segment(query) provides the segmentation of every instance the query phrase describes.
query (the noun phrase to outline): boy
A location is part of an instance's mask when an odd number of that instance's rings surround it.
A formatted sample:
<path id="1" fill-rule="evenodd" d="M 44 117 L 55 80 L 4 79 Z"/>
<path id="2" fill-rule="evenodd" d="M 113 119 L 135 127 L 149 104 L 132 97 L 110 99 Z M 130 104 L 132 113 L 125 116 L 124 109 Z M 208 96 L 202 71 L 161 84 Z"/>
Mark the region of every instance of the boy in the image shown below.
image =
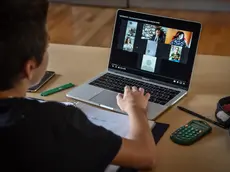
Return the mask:
<path id="1" fill-rule="evenodd" d="M 124 139 L 105 129 L 94 125 L 85 116 L 82 111 L 72 106 L 66 106 L 57 102 L 40 102 L 36 100 L 26 98 L 26 92 L 29 87 L 37 83 L 45 73 L 48 61 L 48 55 L 47 51 L 48 43 L 48 36 L 46 26 L 46 20 L 48 8 L 48 0 L 22 0 L 18 1 L 10 0 L 5 0 L 0 2 L 0 73 L 1 80 L 0 89 L 0 135 L 1 139 L 0 143 L 1 147 L 1 169 L 19 169 L 32 172 L 35 171 L 63 171 L 67 172 L 88 171 L 104 171 L 107 166 L 111 164 L 139 169 L 152 169 L 155 162 L 155 144 L 148 125 L 146 113 L 147 106 L 150 95 L 148 94 L 144 95 L 144 89 L 126 87 L 124 93 L 117 96 L 118 105 L 123 111 L 128 113 L 130 118 L 130 139 Z"/>

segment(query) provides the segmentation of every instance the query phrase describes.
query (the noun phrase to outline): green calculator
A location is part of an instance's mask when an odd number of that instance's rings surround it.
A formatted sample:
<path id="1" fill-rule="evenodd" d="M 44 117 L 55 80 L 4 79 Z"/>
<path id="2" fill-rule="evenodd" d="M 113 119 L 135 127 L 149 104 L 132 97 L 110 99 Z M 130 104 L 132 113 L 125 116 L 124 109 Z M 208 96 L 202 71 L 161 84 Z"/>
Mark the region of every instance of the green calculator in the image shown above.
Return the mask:
<path id="1" fill-rule="evenodd" d="M 191 145 L 200 139 L 204 136 L 210 133 L 212 130 L 211 126 L 209 126 L 206 122 L 198 120 L 192 120 L 187 124 L 183 126 L 178 129 L 173 133 L 172 133 L 171 137 L 170 137 L 172 141 L 178 144 L 183 145 Z"/>

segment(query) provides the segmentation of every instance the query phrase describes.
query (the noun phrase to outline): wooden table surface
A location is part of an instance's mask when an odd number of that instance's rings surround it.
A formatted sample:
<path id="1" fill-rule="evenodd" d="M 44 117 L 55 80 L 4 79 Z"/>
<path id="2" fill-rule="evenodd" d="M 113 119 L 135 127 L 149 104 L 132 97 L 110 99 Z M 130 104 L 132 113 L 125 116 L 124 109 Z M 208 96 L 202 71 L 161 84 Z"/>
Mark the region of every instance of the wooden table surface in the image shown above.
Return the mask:
<path id="1" fill-rule="evenodd" d="M 213 132 L 208 136 L 191 146 L 181 146 L 173 143 L 170 139 L 170 135 L 174 130 L 195 118 L 187 114 L 180 111 L 174 106 L 159 117 L 156 121 L 170 124 L 170 127 L 157 146 L 157 168 L 153 171 L 160 172 L 226 172 L 230 172 L 230 137 L 228 131 L 213 126 Z M 230 57 L 205 55 L 198 55 L 195 64 L 191 87 L 188 96 L 181 100 L 178 104 L 211 118 L 215 119 L 214 114 L 216 107 L 217 101 L 221 98 L 230 94 Z M 50 58 L 48 70 L 54 70 L 58 75 L 42 88 L 39 93 L 30 93 L 26 96 L 45 99 L 38 94 L 42 91 L 71 82 L 77 85 L 81 84 L 100 73 L 106 70 L 109 56 L 109 49 L 105 48 L 87 47 L 51 44 L 49 50 Z M 65 97 L 65 94 L 70 90 L 67 90 L 45 98 L 46 100 L 65 101 L 74 101 Z"/>

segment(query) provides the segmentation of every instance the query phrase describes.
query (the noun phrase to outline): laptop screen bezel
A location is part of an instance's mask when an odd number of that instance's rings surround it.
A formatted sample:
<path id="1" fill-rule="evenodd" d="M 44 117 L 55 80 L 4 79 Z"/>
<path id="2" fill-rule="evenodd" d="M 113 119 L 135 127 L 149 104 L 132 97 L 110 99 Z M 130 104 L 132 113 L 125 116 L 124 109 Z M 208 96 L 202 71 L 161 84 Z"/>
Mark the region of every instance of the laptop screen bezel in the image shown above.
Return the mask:
<path id="1" fill-rule="evenodd" d="M 181 88 L 185 90 L 188 90 L 190 85 L 195 59 L 196 53 L 197 53 L 198 45 L 199 40 L 201 31 L 201 24 L 197 22 L 189 21 L 162 16 L 153 15 L 131 11 L 125 10 L 118 10 L 116 16 L 116 21 L 115 21 L 113 37 L 110 54 L 110 57 L 108 67 L 109 70 L 118 71 L 127 73 L 145 78 L 147 78 L 151 80 L 159 80 L 159 82 L 161 82 Z M 114 49 L 116 49 L 118 37 L 119 27 L 118 20 L 120 20 L 120 15 L 136 18 L 141 19 L 159 22 L 160 24 L 164 19 L 164 22 L 170 22 L 170 24 L 174 26 L 174 25 L 178 27 L 175 29 L 186 30 L 193 32 L 192 42 L 190 48 L 189 57 L 191 60 L 189 64 L 186 65 L 188 66 L 190 75 L 188 76 L 186 81 L 186 85 L 181 85 L 175 84 L 171 82 L 163 81 L 159 78 L 156 79 L 152 74 L 143 73 L 143 72 L 130 69 L 126 69 L 126 71 L 125 71 L 121 68 L 115 68 L 113 67 L 112 56 Z"/>

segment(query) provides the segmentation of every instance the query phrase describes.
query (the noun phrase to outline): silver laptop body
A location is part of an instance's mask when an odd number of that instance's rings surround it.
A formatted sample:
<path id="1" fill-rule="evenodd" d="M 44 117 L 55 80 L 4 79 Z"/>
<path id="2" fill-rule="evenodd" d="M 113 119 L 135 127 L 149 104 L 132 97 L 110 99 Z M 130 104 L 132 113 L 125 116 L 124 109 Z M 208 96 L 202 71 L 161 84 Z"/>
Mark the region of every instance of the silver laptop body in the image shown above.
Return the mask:
<path id="1" fill-rule="evenodd" d="M 122 10 L 118 10 L 117 15 L 114 32 L 114 34 L 110 57 L 110 61 L 107 70 L 83 84 L 73 89 L 67 93 L 67 97 L 94 105 L 114 111 L 122 113 L 117 104 L 116 97 L 118 92 L 98 86 L 93 85 L 90 83 L 97 81 L 101 77 L 107 74 L 110 74 L 114 76 L 122 77 L 133 80 L 142 82 L 146 84 L 151 84 L 172 90 L 178 91 L 178 94 L 173 98 L 163 105 L 159 103 L 149 102 L 148 107 L 148 119 L 155 119 L 166 110 L 171 106 L 178 102 L 181 99 L 188 93 L 191 77 L 191 73 L 185 80 L 163 76 L 163 79 L 167 79 L 171 82 L 165 82 L 160 79 L 159 80 L 153 77 L 148 77 L 147 74 L 155 74 L 146 70 L 140 70 L 138 74 L 126 70 L 124 66 L 114 62 L 111 60 L 118 57 L 113 57 L 113 51 L 119 51 L 112 49 L 117 49 L 116 41 L 119 34 L 116 31 L 121 25 L 120 19 L 125 22 L 127 19 L 127 23 L 131 21 L 135 23 L 134 19 L 138 20 L 139 18 L 144 21 L 149 20 L 150 17 L 154 17 L 154 20 L 160 18 L 160 19 L 175 20 L 175 22 L 182 22 L 182 26 L 183 25 L 191 21 L 187 21 L 158 16 L 154 16 L 146 14 L 129 11 Z M 201 25 L 198 23 L 191 22 L 193 26 L 194 25 L 192 38 L 189 39 L 195 39 L 194 43 L 190 45 L 190 51 L 193 45 L 193 54 L 188 58 L 193 58 L 192 62 L 189 62 L 187 57 L 187 63 L 189 63 L 189 69 L 191 72 L 193 67 L 200 33 Z M 181 64 L 184 65 L 182 60 L 179 62 L 174 59 L 169 59 L 174 56 L 170 56 L 167 62 L 167 59 L 163 59 L 165 63 L 175 65 Z M 147 34 L 145 36 L 144 29 L 142 29 L 142 38 L 139 39 L 142 41 L 147 42 L 147 45 L 153 44 Z M 131 53 L 125 49 L 125 45 L 124 44 L 119 52 L 124 53 Z M 137 27 L 135 31 L 127 34 L 127 30 L 125 35 L 131 35 L 137 36 Z M 149 55 L 145 55 L 142 60 L 142 64 L 145 57 L 154 59 L 155 57 Z M 143 28 L 150 26 L 150 31 L 152 26 L 144 24 Z M 169 69 L 163 69 L 162 73 L 168 73 L 163 71 Z M 177 48 L 174 52 L 174 54 L 177 54 Z M 170 28 L 166 31 L 169 33 Z M 135 47 L 135 43 L 133 43 L 133 47 Z M 146 49 L 146 53 L 148 53 L 147 48 Z M 128 27 L 128 23 L 126 29 L 126 31 Z M 167 46 L 173 46 L 172 44 Z M 147 28 L 146 31 L 149 33 Z M 160 45 L 159 41 L 157 44 Z M 136 34 L 132 33 L 136 32 Z M 170 54 L 172 50 L 170 50 Z M 186 72 L 188 72 L 186 68 Z M 116 85 L 117 83 L 113 83 Z M 167 38 L 167 32 L 166 35 Z"/>

